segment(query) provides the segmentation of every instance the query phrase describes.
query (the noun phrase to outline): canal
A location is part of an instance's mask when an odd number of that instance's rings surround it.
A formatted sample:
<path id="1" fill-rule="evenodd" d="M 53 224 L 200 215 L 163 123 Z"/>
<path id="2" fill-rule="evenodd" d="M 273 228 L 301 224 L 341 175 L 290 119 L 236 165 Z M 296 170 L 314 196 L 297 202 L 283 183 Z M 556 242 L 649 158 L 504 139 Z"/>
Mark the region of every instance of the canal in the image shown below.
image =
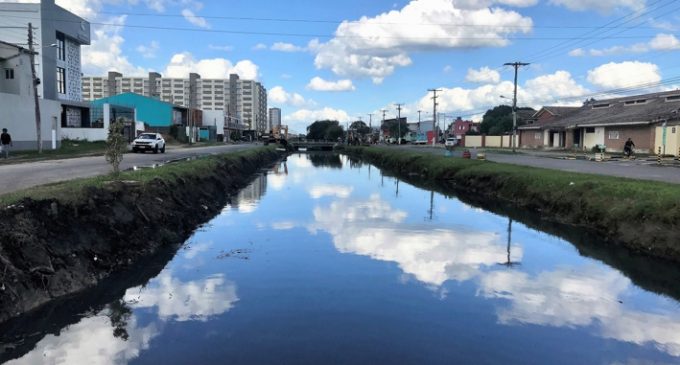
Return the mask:
<path id="1" fill-rule="evenodd" d="M 680 364 L 680 272 L 672 265 L 635 256 L 568 228 L 540 227 L 540 220 L 493 213 L 468 202 L 417 187 L 381 173 L 379 169 L 330 153 L 293 155 L 262 174 L 235 197 L 216 218 L 199 228 L 181 249 L 135 269 L 134 273 L 15 321 L 0 331 L 0 360 L 12 364 L 362 364 Z"/>

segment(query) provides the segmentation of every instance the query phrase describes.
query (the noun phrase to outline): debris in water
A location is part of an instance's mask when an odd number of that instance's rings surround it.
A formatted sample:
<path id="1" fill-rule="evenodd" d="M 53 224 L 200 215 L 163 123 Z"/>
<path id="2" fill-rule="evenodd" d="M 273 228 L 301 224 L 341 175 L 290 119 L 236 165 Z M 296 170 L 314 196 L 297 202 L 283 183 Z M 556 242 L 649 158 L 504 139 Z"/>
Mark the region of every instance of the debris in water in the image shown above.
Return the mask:
<path id="1" fill-rule="evenodd" d="M 249 256 L 247 254 L 251 253 L 250 252 L 250 251 L 246 249 L 235 249 L 228 252 L 222 250 L 218 256 L 217 255 L 217 259 L 234 258 L 245 260 L 249 260 Z"/>

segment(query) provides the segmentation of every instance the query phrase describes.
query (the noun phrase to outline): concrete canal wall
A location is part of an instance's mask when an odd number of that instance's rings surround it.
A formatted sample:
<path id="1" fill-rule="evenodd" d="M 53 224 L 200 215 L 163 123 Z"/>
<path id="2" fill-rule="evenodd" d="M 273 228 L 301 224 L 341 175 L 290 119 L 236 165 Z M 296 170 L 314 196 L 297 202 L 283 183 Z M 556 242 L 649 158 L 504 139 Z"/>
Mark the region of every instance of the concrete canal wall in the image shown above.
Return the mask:
<path id="1" fill-rule="evenodd" d="M 171 164 L 151 171 L 123 173 L 121 181 L 104 181 L 100 178 L 85 180 L 74 194 L 72 182 L 54 187 L 54 198 L 27 198 L 0 210 L 0 322 L 32 310 L 50 301 L 93 287 L 109 276 L 141 262 L 161 248 L 179 247 L 199 225 L 214 217 L 228 201 L 229 197 L 247 184 L 254 174 L 280 157 L 272 147 Z"/>

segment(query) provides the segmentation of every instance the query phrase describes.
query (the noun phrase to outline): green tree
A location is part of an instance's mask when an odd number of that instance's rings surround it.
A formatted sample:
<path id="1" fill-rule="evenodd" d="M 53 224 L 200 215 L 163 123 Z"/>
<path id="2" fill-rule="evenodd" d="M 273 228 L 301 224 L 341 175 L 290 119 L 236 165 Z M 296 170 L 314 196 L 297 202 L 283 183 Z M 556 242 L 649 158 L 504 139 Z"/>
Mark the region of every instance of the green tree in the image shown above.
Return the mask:
<path id="1" fill-rule="evenodd" d="M 120 118 L 112 122 L 109 127 L 109 133 L 107 139 L 107 145 L 105 155 L 106 159 L 112 166 L 113 174 L 118 175 L 119 173 L 119 166 L 123 159 L 124 152 L 126 151 L 127 145 L 123 131 L 124 126 L 123 122 L 123 118 Z"/>
<path id="2" fill-rule="evenodd" d="M 398 123 L 396 119 L 385 120 L 382 128 L 389 130 L 390 136 L 394 138 L 398 138 L 399 133 L 401 132 L 400 138 L 403 138 L 409 131 L 407 122 L 407 118 L 401 118 Z"/>
<path id="3" fill-rule="evenodd" d="M 370 133 L 370 128 L 362 121 L 356 121 L 352 123 L 351 123 L 349 127 L 350 131 L 354 132 L 362 136 L 364 136 Z"/>
<path id="4" fill-rule="evenodd" d="M 316 121 L 307 127 L 307 138 L 314 140 L 323 140 L 325 139 L 334 140 L 343 135 L 344 131 L 340 125 L 338 121 L 332 120 L 322 120 L 320 121 Z"/>
<path id="5" fill-rule="evenodd" d="M 489 110 L 484 114 L 482 122 L 480 126 L 480 131 L 482 134 L 493 135 L 500 135 L 512 132 L 513 124 L 513 118 L 512 107 L 507 105 L 501 105 Z M 521 119 L 518 114 L 517 126 L 525 125 L 525 121 Z M 525 107 L 517 109 L 518 113 L 521 111 L 534 111 L 534 109 Z"/>

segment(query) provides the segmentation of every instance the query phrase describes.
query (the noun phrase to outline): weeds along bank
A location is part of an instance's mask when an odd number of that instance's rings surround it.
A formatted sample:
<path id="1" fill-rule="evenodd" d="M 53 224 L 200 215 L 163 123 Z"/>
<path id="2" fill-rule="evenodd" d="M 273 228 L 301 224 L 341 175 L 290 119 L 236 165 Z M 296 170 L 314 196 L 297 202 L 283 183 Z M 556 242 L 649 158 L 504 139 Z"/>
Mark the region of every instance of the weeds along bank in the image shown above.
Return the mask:
<path id="1" fill-rule="evenodd" d="M 113 273 L 121 271 L 155 252 L 160 248 L 183 243 L 197 226 L 209 220 L 223 208 L 230 196 L 246 185 L 257 171 L 280 157 L 273 148 L 260 148 L 252 150 L 175 163 L 155 169 L 125 172 L 115 181 L 109 176 L 84 179 L 35 188 L 1 197 L 3 207 L 0 211 L 0 323 L 16 315 L 32 310 L 49 301 L 92 287 Z"/>
<path id="2" fill-rule="evenodd" d="M 468 160 L 409 151 L 402 151 L 389 148 L 346 148 L 345 153 L 399 175 L 416 176 L 456 195 L 466 194 L 474 197 L 505 202 L 517 208 L 540 213 L 542 219 L 585 228 L 597 233 L 593 240 L 603 240 L 625 246 L 633 250 L 658 257 L 680 261 L 680 186 L 672 184 L 566 172 L 482 161 Z"/>

